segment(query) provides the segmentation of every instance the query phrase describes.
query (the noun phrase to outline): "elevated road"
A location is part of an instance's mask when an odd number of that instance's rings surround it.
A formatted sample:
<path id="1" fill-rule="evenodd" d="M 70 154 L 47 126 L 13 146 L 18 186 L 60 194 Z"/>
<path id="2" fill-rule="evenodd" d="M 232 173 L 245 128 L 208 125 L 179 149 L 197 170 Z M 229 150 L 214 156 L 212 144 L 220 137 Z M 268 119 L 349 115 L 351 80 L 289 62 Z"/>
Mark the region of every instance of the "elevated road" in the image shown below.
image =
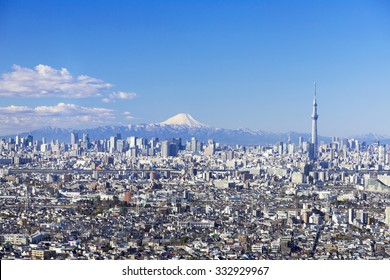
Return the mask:
<path id="1" fill-rule="evenodd" d="M 74 169 L 24 169 L 26 168 L 17 169 L 13 168 L 8 170 L 10 175 L 15 174 L 23 174 L 21 173 L 30 174 L 34 173 L 41 174 L 93 174 L 94 170 L 102 174 L 113 174 L 124 173 L 122 174 L 131 173 L 139 173 L 162 172 L 170 172 L 177 173 L 182 172 L 182 170 L 166 168 L 148 169 L 130 169 L 108 170 L 96 170 Z M 231 172 L 236 170 L 203 170 L 199 169 L 199 171 L 220 172 Z"/>
<path id="2" fill-rule="evenodd" d="M 139 173 L 146 172 L 144 173 L 155 172 L 181 172 L 180 170 L 174 169 L 151 169 L 153 170 L 145 169 L 132 169 L 110 170 L 95 170 L 75 169 L 9 169 L 9 174 L 24 174 L 22 173 L 29 174 L 35 173 L 40 174 L 93 174 L 94 171 L 98 171 L 96 172 L 106 174 L 129 173 Z"/>

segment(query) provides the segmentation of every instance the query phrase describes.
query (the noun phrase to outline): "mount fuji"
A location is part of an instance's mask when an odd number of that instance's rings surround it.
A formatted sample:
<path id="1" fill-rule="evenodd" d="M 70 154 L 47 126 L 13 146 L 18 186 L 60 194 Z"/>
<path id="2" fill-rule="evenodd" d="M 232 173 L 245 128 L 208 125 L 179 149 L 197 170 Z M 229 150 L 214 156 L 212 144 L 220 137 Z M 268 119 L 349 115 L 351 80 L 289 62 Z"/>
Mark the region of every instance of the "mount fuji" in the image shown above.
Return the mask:
<path id="1" fill-rule="evenodd" d="M 180 113 L 170 118 L 165 121 L 160 123 L 160 125 L 182 126 L 184 126 L 192 128 L 204 128 L 208 127 L 208 126 L 196 120 L 189 114 L 184 113 Z"/>

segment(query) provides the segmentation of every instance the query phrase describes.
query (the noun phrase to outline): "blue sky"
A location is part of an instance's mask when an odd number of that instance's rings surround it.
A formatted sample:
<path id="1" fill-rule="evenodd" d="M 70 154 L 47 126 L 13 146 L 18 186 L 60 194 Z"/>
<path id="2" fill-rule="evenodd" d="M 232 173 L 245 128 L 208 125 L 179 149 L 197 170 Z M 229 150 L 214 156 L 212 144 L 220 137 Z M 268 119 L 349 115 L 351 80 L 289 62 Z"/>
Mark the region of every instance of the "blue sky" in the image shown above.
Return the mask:
<path id="1" fill-rule="evenodd" d="M 279 132 L 293 131 L 310 132 L 313 82 L 317 81 L 318 107 L 318 131 L 321 136 L 347 136 L 366 133 L 390 134 L 389 114 L 390 94 L 390 3 L 386 1 L 149 1 L 0 1 L 0 116 L 3 120 L 0 126 L 0 134 L 13 133 L 50 125 L 64 127 L 88 127 L 109 124 L 127 124 L 160 122 L 178 113 L 189 113 L 201 122 L 217 127 L 258 129 Z"/>

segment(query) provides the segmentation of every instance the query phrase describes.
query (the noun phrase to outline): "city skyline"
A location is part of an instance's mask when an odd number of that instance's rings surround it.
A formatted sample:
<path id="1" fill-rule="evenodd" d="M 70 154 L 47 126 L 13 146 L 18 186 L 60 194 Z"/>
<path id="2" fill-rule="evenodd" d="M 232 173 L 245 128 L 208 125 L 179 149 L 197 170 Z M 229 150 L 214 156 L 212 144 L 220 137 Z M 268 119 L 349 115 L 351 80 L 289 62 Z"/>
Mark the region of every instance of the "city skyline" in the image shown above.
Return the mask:
<path id="1" fill-rule="evenodd" d="M 83 2 L 52 3 L 43 1 L 35 5 L 22 1 L 0 1 L 0 33 L 5 40 L 0 46 L 0 97 L 2 101 L 0 115 L 3 120 L 1 135 L 24 132 L 39 125 L 74 129 L 107 125 L 119 125 L 161 122 L 180 112 L 189 113 L 201 122 L 216 127 L 232 129 L 243 128 L 276 132 L 310 132 L 310 105 L 313 81 L 317 81 L 321 107 L 321 118 L 318 124 L 318 135 L 346 137 L 369 133 L 389 135 L 390 129 L 382 120 L 386 119 L 386 107 L 390 85 L 386 78 L 390 55 L 389 20 L 386 16 L 390 6 L 382 1 L 348 1 L 341 3 L 313 3 L 309 1 L 260 3 L 248 2 L 190 2 L 182 3 L 174 1 L 156 2 L 117 2 L 114 6 L 107 1 Z"/>
<path id="2" fill-rule="evenodd" d="M 111 131 L 108 137 L 92 140 L 87 133 L 69 132 L 70 144 L 44 138 L 35 140 L 33 136 L 0 139 L 0 197 L 6 222 L 0 223 L 0 259 L 47 260 L 51 259 L 66 260 L 243 260 L 385 260 L 390 258 L 389 228 L 390 224 L 390 144 L 367 143 L 354 139 L 333 138 L 320 144 L 316 152 L 315 139 L 304 141 L 301 137 L 298 144 L 289 141 L 262 145 L 246 146 L 222 143 L 209 139 L 205 142 L 195 137 L 188 139 L 173 137 L 166 140 L 152 134 L 148 137 L 139 137 Z M 167 121 L 168 125 L 174 123 L 190 124 L 194 127 L 206 127 L 188 115 L 180 115 Z M 314 93 L 313 104 L 313 120 L 314 128 L 317 120 L 316 99 Z M 313 128 L 313 139 L 317 133 Z"/>

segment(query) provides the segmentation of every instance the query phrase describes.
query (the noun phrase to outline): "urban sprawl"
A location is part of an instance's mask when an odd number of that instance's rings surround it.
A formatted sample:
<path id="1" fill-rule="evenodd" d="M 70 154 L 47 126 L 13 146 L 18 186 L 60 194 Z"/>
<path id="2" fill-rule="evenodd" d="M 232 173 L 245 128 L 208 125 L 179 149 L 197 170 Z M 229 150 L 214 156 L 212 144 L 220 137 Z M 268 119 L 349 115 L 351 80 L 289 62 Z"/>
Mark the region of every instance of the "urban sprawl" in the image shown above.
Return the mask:
<path id="1" fill-rule="evenodd" d="M 122 139 L 120 134 L 105 140 L 90 141 L 88 136 L 71 133 L 70 145 L 56 141 L 35 140 L 30 136 L 0 141 L 0 180 L 0 258 L 5 259 L 388 259 L 390 255 L 390 147 L 374 143 L 368 144 L 352 139 L 333 138 L 332 143 L 320 143 L 316 150 L 312 142 L 283 143 L 261 146 L 226 146 L 210 140 L 204 143 L 194 138 L 188 141 L 177 138 L 163 141 L 133 137 Z"/>

